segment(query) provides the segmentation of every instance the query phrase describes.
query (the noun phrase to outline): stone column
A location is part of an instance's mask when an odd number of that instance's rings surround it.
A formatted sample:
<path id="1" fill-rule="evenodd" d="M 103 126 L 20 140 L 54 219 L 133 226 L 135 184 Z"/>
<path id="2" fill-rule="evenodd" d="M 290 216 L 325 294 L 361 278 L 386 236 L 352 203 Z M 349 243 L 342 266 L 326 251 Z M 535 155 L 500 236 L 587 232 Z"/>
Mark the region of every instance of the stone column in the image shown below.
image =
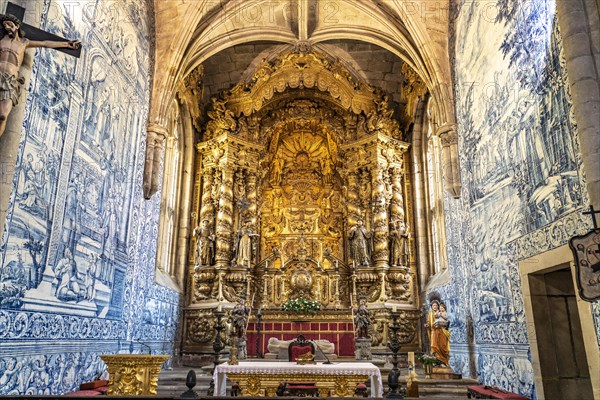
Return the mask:
<path id="1" fill-rule="evenodd" d="M 569 1 L 557 1 L 556 6 L 558 19 L 563 43 L 570 88 L 577 127 L 590 202 L 596 209 L 600 209 L 600 71 L 600 50 L 598 46 L 598 38 L 600 34 L 600 4 L 593 0 L 571 0 Z"/>
<path id="2" fill-rule="evenodd" d="M 232 256 L 232 247 L 233 215 L 233 177 L 234 171 L 230 166 L 218 168 L 216 173 L 220 173 L 222 177 L 219 200 L 219 209 L 217 214 L 216 233 L 216 263 L 217 267 L 229 267 Z"/>
<path id="3" fill-rule="evenodd" d="M 181 288 L 184 288 L 186 271 L 188 267 L 187 261 L 190 248 L 190 236 L 194 227 L 191 226 L 192 222 L 191 213 L 193 201 L 193 193 L 195 181 L 194 171 L 195 171 L 195 162 L 194 131 L 187 106 L 184 103 L 181 107 L 181 114 L 182 140 L 184 140 L 183 154 L 182 187 L 182 193 L 179 202 L 179 217 L 177 255 L 177 269 L 176 278 Z"/>
<path id="4" fill-rule="evenodd" d="M 428 225 L 426 215 L 426 188 L 428 183 L 426 161 L 423 152 L 423 140 L 428 136 L 423 131 L 427 125 L 425 111 L 427 102 L 420 102 L 416 112 L 415 121 L 413 128 L 412 155 L 414 190 L 415 227 L 413 231 L 416 233 L 415 242 L 417 247 L 416 258 L 418 268 L 420 289 L 423 290 L 429 280 L 431 267 L 430 266 L 428 246 L 430 239 L 428 232 Z"/>
<path id="5" fill-rule="evenodd" d="M 455 198 L 459 198 L 461 194 L 461 185 L 460 166 L 458 154 L 458 138 L 455 124 L 444 124 L 437 130 L 436 135 L 440 138 L 442 145 L 443 166 L 446 185 L 446 190 Z"/>
<path id="6" fill-rule="evenodd" d="M 372 228 L 374 232 L 372 260 L 376 268 L 387 268 L 389 265 L 389 244 L 388 246 L 389 231 L 387 209 L 387 204 L 383 174 L 384 170 L 384 166 L 379 163 L 372 171 L 372 191 L 373 213 L 373 223 Z"/>
<path id="7" fill-rule="evenodd" d="M 148 124 L 147 131 L 147 138 L 146 153 L 144 171 L 143 191 L 145 199 L 151 199 L 149 198 L 158 191 L 158 180 L 160 173 L 160 164 L 162 156 L 164 152 L 164 143 L 165 139 L 168 135 L 167 129 L 156 124 Z"/>

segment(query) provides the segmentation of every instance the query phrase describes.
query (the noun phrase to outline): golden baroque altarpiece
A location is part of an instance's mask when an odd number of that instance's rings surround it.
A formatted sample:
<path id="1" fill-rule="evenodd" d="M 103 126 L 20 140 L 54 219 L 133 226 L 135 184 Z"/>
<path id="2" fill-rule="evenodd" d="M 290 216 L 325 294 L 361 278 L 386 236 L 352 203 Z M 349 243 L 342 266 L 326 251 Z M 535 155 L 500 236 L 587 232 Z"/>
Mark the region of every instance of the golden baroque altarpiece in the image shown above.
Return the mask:
<path id="1" fill-rule="evenodd" d="M 267 319 L 284 320 L 292 317 L 280 312 L 283 301 L 300 297 L 318 301 L 322 307 L 321 318 L 351 318 L 350 309 L 358 304 L 358 299 L 366 299 L 374 320 L 371 327 L 374 346 L 385 346 L 390 307 L 401 311 L 400 341 L 408 347 L 417 347 L 419 311 L 413 240 L 409 238 L 413 227 L 408 145 L 401 139 L 412 117 L 408 107 L 397 120 L 393 118 L 388 99 L 369 85 L 357 79 L 342 65 L 316 53 L 293 52 L 262 63 L 249 83 L 241 83 L 212 101 L 197 152 L 193 223 L 196 227 L 189 257 L 191 281 L 184 318 L 184 352 L 210 350 L 215 333 L 212 313 L 219 303 L 228 310 L 243 296 L 254 309 L 260 308 Z M 425 89 L 415 74 L 407 87 Z M 402 93 L 408 104 L 415 103 L 413 97 L 425 92 Z"/>

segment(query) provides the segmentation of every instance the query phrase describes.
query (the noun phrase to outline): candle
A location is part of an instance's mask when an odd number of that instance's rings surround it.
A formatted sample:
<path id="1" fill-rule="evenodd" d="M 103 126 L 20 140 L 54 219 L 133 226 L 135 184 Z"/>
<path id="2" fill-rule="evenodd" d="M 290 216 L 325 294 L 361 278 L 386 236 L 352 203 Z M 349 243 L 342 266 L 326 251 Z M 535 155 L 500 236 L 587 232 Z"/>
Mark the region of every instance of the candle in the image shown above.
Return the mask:
<path id="1" fill-rule="evenodd" d="M 218 312 L 221 312 L 222 310 L 222 306 L 219 302 L 217 309 Z"/>

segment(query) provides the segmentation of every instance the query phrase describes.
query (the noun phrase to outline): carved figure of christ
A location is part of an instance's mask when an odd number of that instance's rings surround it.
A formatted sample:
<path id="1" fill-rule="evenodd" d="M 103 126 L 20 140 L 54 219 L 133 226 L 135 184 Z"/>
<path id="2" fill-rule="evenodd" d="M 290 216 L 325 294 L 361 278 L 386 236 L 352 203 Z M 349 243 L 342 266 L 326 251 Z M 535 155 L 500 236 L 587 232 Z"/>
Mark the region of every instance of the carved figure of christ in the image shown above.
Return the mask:
<path id="1" fill-rule="evenodd" d="M 19 70 L 22 64 L 26 49 L 40 47 L 59 49 L 64 52 L 76 57 L 80 57 L 81 45 L 79 41 L 69 41 L 60 37 L 23 23 L 22 22 L 25 13 L 25 9 L 9 2 L 5 14 L 0 16 L 0 137 L 4 132 L 8 116 L 19 100 L 23 79 L 19 77 Z"/>

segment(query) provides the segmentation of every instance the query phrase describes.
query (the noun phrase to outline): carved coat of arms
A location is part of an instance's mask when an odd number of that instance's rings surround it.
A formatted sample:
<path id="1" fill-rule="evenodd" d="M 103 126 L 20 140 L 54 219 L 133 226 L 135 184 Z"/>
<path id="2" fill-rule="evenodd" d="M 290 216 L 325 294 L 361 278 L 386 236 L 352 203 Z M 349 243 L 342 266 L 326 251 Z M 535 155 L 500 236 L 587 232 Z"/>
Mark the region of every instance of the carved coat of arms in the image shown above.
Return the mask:
<path id="1" fill-rule="evenodd" d="M 591 302 L 600 299 L 600 229 L 594 229 L 584 235 L 574 237 L 569 241 L 569 245 L 573 253 L 574 257 L 579 292 L 582 299 Z"/>

